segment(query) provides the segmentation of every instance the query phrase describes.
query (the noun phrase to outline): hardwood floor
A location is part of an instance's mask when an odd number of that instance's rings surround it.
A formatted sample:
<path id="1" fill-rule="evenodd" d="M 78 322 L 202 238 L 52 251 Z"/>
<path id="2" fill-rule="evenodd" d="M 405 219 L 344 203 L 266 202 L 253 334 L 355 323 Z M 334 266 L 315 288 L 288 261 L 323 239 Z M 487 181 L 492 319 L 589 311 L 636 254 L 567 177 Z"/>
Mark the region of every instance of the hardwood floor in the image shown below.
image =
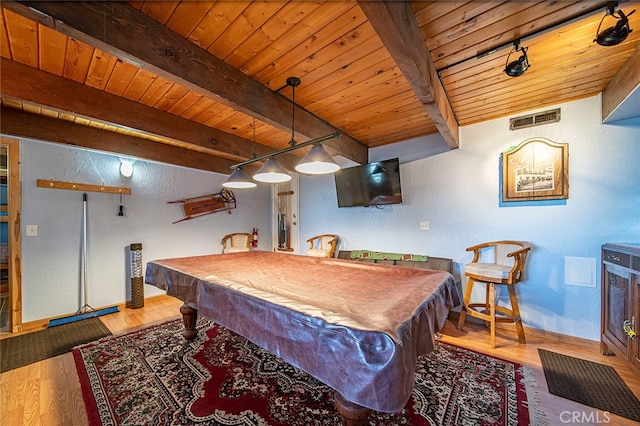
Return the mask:
<path id="1" fill-rule="evenodd" d="M 488 332 L 484 327 L 469 323 L 463 331 L 458 331 L 452 322 L 447 322 L 443 330 L 442 341 L 530 366 L 535 372 L 540 407 L 551 426 L 567 424 L 596 425 L 608 424 L 615 425 L 637 425 L 633 421 L 572 402 L 548 393 L 546 383 L 537 352 L 537 347 L 613 366 L 635 394 L 640 398 L 640 376 L 636 375 L 617 358 L 599 355 L 598 344 L 581 346 L 535 336 L 527 335 L 527 344 L 519 344 L 515 331 L 499 330 L 495 349 L 490 349 Z M 57 425 L 87 425 L 87 417 L 72 355 L 68 353 L 63 355 L 0 374 L 0 425 L 36 425 L 40 426 Z M 170 297 L 155 297 L 145 301 L 145 307 L 140 309 L 123 309 L 119 312 L 100 317 L 115 335 L 179 317 L 180 302 Z"/>

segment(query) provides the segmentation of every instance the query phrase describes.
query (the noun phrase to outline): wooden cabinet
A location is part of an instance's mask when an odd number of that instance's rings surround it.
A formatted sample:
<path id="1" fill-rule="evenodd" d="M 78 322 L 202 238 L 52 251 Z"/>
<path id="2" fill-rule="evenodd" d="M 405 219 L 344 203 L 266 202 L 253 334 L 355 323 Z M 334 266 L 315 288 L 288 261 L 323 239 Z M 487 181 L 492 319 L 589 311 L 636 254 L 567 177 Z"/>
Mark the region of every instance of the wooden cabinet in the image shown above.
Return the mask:
<path id="1" fill-rule="evenodd" d="M 602 248 L 602 301 L 601 334 L 601 350 L 603 354 L 614 354 L 628 361 L 638 374 L 640 374 L 640 337 L 635 333 L 640 333 L 640 244 L 604 244 Z"/>

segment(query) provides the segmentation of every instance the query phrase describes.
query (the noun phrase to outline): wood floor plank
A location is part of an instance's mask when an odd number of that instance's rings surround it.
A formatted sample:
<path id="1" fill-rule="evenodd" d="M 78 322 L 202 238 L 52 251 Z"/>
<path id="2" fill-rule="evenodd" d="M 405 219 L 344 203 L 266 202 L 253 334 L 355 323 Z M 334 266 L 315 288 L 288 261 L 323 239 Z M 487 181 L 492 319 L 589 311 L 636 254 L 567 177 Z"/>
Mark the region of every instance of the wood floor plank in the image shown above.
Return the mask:
<path id="1" fill-rule="evenodd" d="M 21 409 L 2 411 L 3 421 L 3 426 L 23 426 L 22 420 L 23 414 Z"/>
<path id="2" fill-rule="evenodd" d="M 39 374 L 39 369 L 33 367 L 32 363 L 28 368 L 30 374 L 26 384 L 25 391 L 22 400 L 24 404 L 23 409 L 23 416 L 22 420 L 24 425 L 37 425 L 41 423 L 40 414 L 40 392 L 41 382 Z"/>
<path id="3" fill-rule="evenodd" d="M 442 331 L 442 341 L 464 347 L 472 350 L 526 365 L 533 370 L 537 384 L 537 396 L 541 409 L 545 414 L 549 425 L 574 424 L 578 423 L 583 425 L 612 424 L 623 426 L 638 425 L 633 421 L 601 411 L 549 394 L 537 350 L 540 348 L 612 366 L 640 399 L 640 376 L 629 369 L 623 361 L 614 356 L 604 356 L 599 353 L 597 342 L 576 345 L 527 333 L 527 344 L 519 344 L 515 331 L 500 329 L 497 333 L 495 350 L 490 347 L 488 330 L 483 326 L 467 322 L 462 332 L 449 320 Z M 0 416 L 2 425 L 87 425 L 86 412 L 72 354 L 68 353 L 60 356 L 0 374 Z M 145 307 L 138 309 L 122 308 L 120 312 L 100 317 L 114 334 L 120 334 L 151 325 L 179 318 L 179 308 L 182 303 L 171 297 L 160 296 L 145 300 Z"/>

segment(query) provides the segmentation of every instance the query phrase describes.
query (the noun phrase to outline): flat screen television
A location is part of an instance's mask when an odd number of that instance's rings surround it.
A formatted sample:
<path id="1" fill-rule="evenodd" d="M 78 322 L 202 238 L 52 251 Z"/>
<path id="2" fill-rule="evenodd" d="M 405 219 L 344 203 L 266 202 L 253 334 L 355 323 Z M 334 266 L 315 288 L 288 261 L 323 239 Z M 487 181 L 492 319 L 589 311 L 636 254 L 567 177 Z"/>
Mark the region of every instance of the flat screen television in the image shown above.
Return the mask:
<path id="1" fill-rule="evenodd" d="M 396 158 L 343 169 L 336 172 L 334 177 L 337 195 L 338 207 L 372 206 L 402 203 L 401 183 L 399 165 L 399 159 Z"/>

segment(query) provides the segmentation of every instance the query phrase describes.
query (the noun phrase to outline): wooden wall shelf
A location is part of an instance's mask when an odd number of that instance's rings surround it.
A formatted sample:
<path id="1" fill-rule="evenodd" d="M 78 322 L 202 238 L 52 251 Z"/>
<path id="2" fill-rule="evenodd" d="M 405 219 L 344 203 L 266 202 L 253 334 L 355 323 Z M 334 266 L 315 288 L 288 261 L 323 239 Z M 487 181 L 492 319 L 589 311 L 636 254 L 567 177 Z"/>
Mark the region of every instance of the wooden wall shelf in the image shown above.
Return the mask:
<path id="1" fill-rule="evenodd" d="M 131 189 L 126 187 L 118 187 L 102 185 L 86 184 L 74 182 L 68 182 L 43 179 L 37 179 L 37 185 L 38 187 L 54 189 L 73 190 L 95 192 L 125 194 L 131 194 Z"/>

